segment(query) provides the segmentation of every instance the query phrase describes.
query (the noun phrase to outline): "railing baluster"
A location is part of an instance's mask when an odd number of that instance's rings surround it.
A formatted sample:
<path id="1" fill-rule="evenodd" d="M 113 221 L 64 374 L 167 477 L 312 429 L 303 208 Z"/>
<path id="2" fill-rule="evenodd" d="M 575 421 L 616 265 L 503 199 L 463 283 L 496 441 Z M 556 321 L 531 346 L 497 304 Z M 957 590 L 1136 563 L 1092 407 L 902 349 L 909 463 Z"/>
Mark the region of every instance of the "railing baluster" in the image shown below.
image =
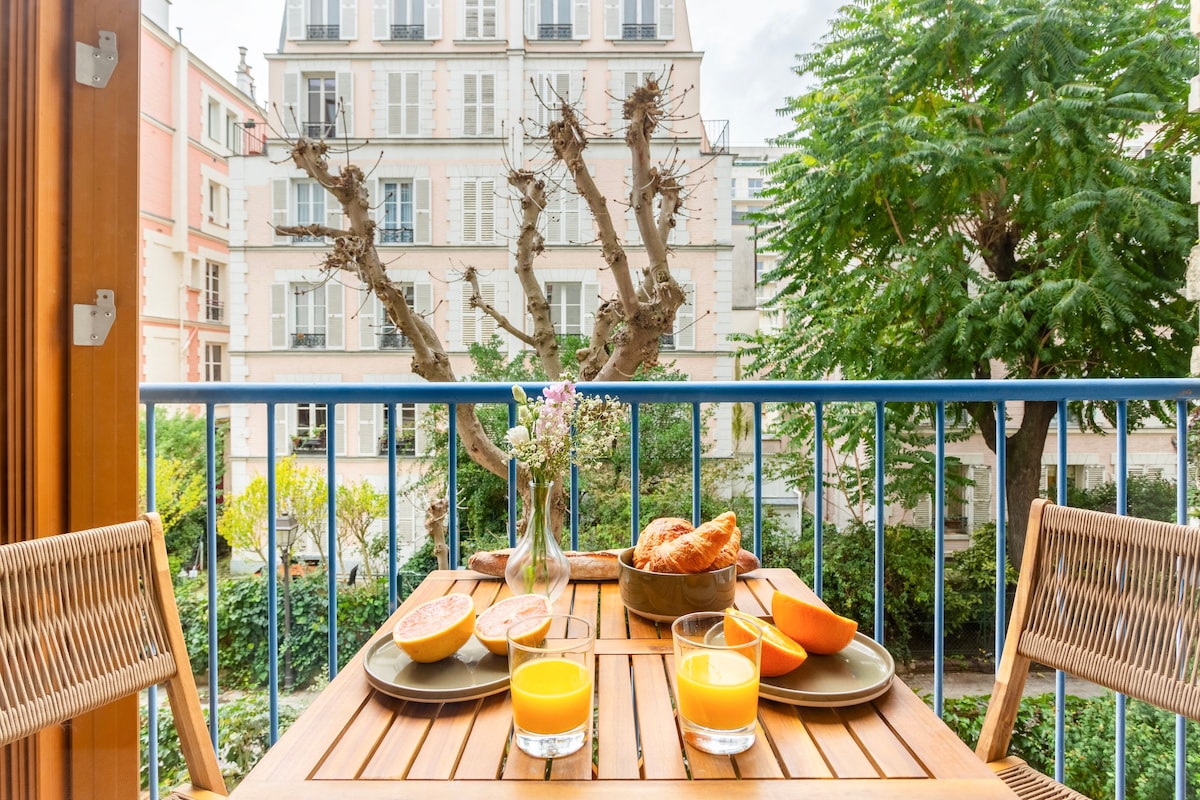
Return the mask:
<path id="1" fill-rule="evenodd" d="M 1187 524 L 1188 506 L 1188 415 L 1186 402 L 1181 400 L 1176 402 L 1176 424 L 1177 460 L 1176 488 L 1177 496 L 1177 524 Z M 1187 718 L 1182 715 L 1176 715 L 1175 724 L 1175 792 L 1176 800 L 1185 800 L 1187 788 L 1187 761 L 1186 756 Z"/>
<path id="2" fill-rule="evenodd" d="M 269 653 L 268 676 L 269 706 L 269 729 L 270 743 L 274 744 L 278 740 L 279 706 L 278 697 L 279 679 L 278 670 L 279 652 L 278 629 L 278 600 L 277 571 L 274 566 L 274 560 L 278 551 L 278 538 L 277 521 L 278 515 L 276 461 L 277 447 L 276 420 L 277 408 L 275 403 L 269 401 L 266 405 L 267 435 L 266 479 L 267 483 L 267 540 L 268 563 L 265 568 L 267 579 L 268 607 L 268 649 Z M 280 558 L 282 569 L 290 571 L 291 564 Z M 290 547 L 288 553 L 290 561 Z"/>
<path id="3" fill-rule="evenodd" d="M 1007 618 L 1007 553 L 1006 530 L 1006 447 L 1007 443 L 1006 402 L 1000 399 L 996 404 L 996 496 L 997 500 L 996 523 L 996 579 L 994 672 L 998 674 L 1001 655 L 1004 647 Z"/>
<path id="4" fill-rule="evenodd" d="M 934 712 L 940 717 L 943 711 L 944 683 L 944 624 L 945 502 L 946 498 L 945 485 L 945 403 L 939 401 L 936 405 L 935 420 L 936 437 L 935 454 L 935 585 L 934 654 Z"/>
<path id="5" fill-rule="evenodd" d="M 331 403 L 326 405 L 327 515 L 327 555 L 328 627 L 328 668 L 330 681 L 335 677 L 338 671 L 337 644 L 337 611 L 338 607 L 337 590 L 338 581 L 336 491 L 336 457 L 337 443 L 336 404 Z"/>
<path id="6" fill-rule="evenodd" d="M 148 749 L 147 756 L 147 776 L 150 800 L 158 800 L 159 794 L 158 729 L 157 713 L 158 709 L 157 686 L 150 686 L 147 690 Z M 157 511 L 156 492 L 156 432 L 155 407 L 153 403 L 147 403 L 145 414 L 145 434 L 146 511 Z"/>
<path id="7" fill-rule="evenodd" d="M 756 556 L 762 558 L 762 444 L 763 432 L 762 403 L 756 402 L 754 406 L 754 457 L 753 534 L 753 550 Z"/>
<path id="8" fill-rule="evenodd" d="M 570 539 L 571 549 L 579 550 L 579 473 L 577 464 L 571 464 L 569 471 L 570 489 Z"/>
<path id="9" fill-rule="evenodd" d="M 636 545 L 641 530 L 640 519 L 640 473 L 638 468 L 640 452 L 640 412 L 638 403 L 630 403 L 631 442 L 630 469 L 631 491 L 631 544 Z"/>
<path id="10" fill-rule="evenodd" d="M 692 525 L 697 528 L 701 523 L 701 455 L 702 451 L 701 434 L 701 407 L 699 402 L 693 402 L 691 407 L 692 413 Z"/>
<path id="11" fill-rule="evenodd" d="M 1065 774 L 1065 672 L 1056 669 L 1055 678 L 1055 779 L 1062 784 Z M 1056 502 L 1060 505 L 1066 505 L 1067 432 L 1068 422 L 1066 399 L 1059 399 L 1057 411 L 1058 416 L 1057 437 L 1058 462 Z"/>
<path id="12" fill-rule="evenodd" d="M 515 547 L 517 535 L 517 459 L 510 457 L 508 464 L 508 493 L 507 497 L 508 509 L 508 519 L 507 524 L 509 547 Z M 516 427 L 518 421 L 517 412 L 517 406 L 515 401 L 508 404 L 508 428 Z"/>
<path id="13" fill-rule="evenodd" d="M 884 515 L 884 440 L 885 436 L 884 413 L 884 402 L 878 401 L 875 405 L 875 516 L 874 597 L 874 639 L 882 645 L 884 642 L 884 577 L 885 561 L 884 544 L 885 540 Z"/>
<path id="14" fill-rule="evenodd" d="M 210 714 L 209 721 L 210 735 L 215 751 L 219 752 L 218 677 L 217 628 L 216 510 L 215 477 L 216 450 L 215 443 L 215 405 L 209 402 L 205 407 L 206 470 L 207 488 L 207 518 L 206 522 L 207 542 L 207 558 L 206 565 L 209 615 L 208 620 L 208 636 L 209 642 L 208 665 L 209 702 Z"/>
<path id="15" fill-rule="evenodd" d="M 814 534 L 814 591 L 818 597 L 823 596 L 823 553 L 824 471 L 824 449 L 823 445 L 824 427 L 824 404 L 818 401 L 815 405 L 814 441 L 814 491 L 813 500 L 814 510 L 813 514 Z"/>
<path id="16" fill-rule="evenodd" d="M 457 505 L 457 422 L 456 417 L 457 403 L 448 403 L 448 446 L 449 468 L 448 491 L 447 531 L 449 550 L 448 565 L 450 569 L 457 569 L 459 556 Z"/>
<path id="17" fill-rule="evenodd" d="M 1116 800 L 1124 800 L 1126 793 L 1126 742 L 1127 696 L 1117 691 L 1115 695 L 1115 749 L 1114 792 Z M 1127 490 L 1128 460 L 1127 451 L 1128 415 L 1127 402 L 1122 400 L 1117 403 L 1117 487 L 1116 514 L 1127 515 Z M 1120 588 L 1124 589 L 1125 580 L 1129 564 L 1125 561 L 1121 566 L 1119 577 Z"/>
<path id="18" fill-rule="evenodd" d="M 388 489 L 387 505 L 388 523 L 388 604 L 389 614 L 395 611 L 399 603 L 397 580 L 398 562 L 397 551 L 398 545 L 396 519 L 397 464 L 396 459 L 396 420 L 397 406 L 395 402 L 387 404 L 387 423 L 386 427 L 388 475 L 387 485 Z M 365 407 L 360 405 L 359 410 L 360 415 L 364 413 Z"/>

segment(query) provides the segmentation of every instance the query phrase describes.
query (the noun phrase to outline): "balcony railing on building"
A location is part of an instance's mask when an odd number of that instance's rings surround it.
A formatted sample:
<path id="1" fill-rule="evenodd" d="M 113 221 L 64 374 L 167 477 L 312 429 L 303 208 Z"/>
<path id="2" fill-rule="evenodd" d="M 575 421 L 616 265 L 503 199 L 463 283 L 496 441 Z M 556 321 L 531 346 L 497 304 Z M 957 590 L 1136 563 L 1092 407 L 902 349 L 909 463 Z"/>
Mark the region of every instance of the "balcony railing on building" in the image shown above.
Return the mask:
<path id="1" fill-rule="evenodd" d="M 302 127 L 305 136 L 309 138 L 333 138 L 338 135 L 336 122 L 330 121 L 324 122 L 307 122 Z"/>
<path id="2" fill-rule="evenodd" d="M 326 346 L 326 333 L 299 332 L 293 332 L 290 346 L 294 349 L 324 349 Z"/>
<path id="3" fill-rule="evenodd" d="M 340 25 L 336 24 L 310 24 L 306 26 L 306 38 L 309 40 L 340 40 Z"/>
<path id="4" fill-rule="evenodd" d="M 380 243 L 385 244 L 411 244 L 414 240 L 414 233 L 411 227 L 403 226 L 398 227 L 377 227 Z"/>
<path id="5" fill-rule="evenodd" d="M 390 27 L 390 39 L 394 41 L 412 41 L 423 40 L 425 37 L 425 26 L 422 24 L 392 24 Z"/>
<path id="6" fill-rule="evenodd" d="M 378 333 L 378 349 L 383 350 L 408 350 L 412 349 L 412 343 L 409 338 L 398 332 L 394 331 Z"/>
<path id="7" fill-rule="evenodd" d="M 243 123 L 235 123 L 235 128 L 241 131 L 240 142 L 235 142 L 234 154 L 248 156 L 265 155 L 267 151 L 265 137 L 267 125 L 254 120 L 248 120 Z"/>
<path id="8" fill-rule="evenodd" d="M 654 23 L 626 23 L 622 25 L 622 40 L 653 40 L 657 39 L 657 25 Z"/>
<path id="9" fill-rule="evenodd" d="M 416 439 L 414 434 L 401 434 L 397 431 L 395 443 L 395 455 L 402 457 L 413 457 L 417 455 L 416 444 Z M 388 454 L 387 435 L 386 434 L 379 436 L 378 443 L 377 454 L 383 456 Z"/>
<path id="10" fill-rule="evenodd" d="M 327 450 L 327 440 L 324 431 L 311 431 L 299 433 L 291 437 L 293 453 L 304 454 L 325 454 Z"/>
<path id="11" fill-rule="evenodd" d="M 325 242 L 325 237 L 308 234 L 301 234 L 299 235 L 293 235 L 290 237 L 290 241 L 295 244 L 320 244 Z"/>
<path id="12" fill-rule="evenodd" d="M 550 23 L 548 24 L 539 24 L 538 29 L 538 39 L 545 40 L 570 40 L 573 36 L 573 31 L 571 23 Z"/>
<path id="13" fill-rule="evenodd" d="M 703 120 L 705 139 L 703 146 L 703 153 L 709 155 L 728 154 L 730 150 L 730 125 L 729 120 Z"/>

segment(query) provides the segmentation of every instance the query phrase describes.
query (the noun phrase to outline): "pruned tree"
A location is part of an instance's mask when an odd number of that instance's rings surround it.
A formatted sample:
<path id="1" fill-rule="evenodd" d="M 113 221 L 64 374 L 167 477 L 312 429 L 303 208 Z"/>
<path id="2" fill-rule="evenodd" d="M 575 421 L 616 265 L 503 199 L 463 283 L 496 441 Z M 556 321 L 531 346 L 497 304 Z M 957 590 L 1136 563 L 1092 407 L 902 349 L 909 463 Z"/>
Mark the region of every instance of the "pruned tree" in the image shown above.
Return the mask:
<path id="1" fill-rule="evenodd" d="M 610 297 L 600 298 L 589 343 L 577 353 L 580 381 L 625 380 L 658 361 L 660 337 L 672 332 L 677 309 L 685 302 L 685 292 L 670 271 L 668 238 L 686 197 L 681 184 L 683 161 L 656 162 L 651 151 L 653 137 L 678 118 L 679 98 L 669 99 L 656 79 L 649 79 L 624 100 L 625 138 L 632 168 L 630 192 L 626 206 L 605 197 L 588 168 L 586 149 L 593 134 L 566 97 L 543 102 L 556 107 L 558 116 L 545 130 L 547 163 L 535 168 L 515 164 L 507 173 L 518 216 L 518 231 L 515 241 L 515 270 L 532 323 L 529 331 L 483 300 L 475 268 L 467 264 L 460 278 L 471 286 L 470 305 L 493 319 L 499 328 L 533 351 L 550 379 L 562 378 L 559 343 L 546 294 L 535 270 L 545 248 L 538 222 L 547 208 L 549 171 L 564 168 L 592 214 L 604 263 L 616 288 Z M 332 238 L 333 250 L 324 257 L 323 270 L 330 276 L 352 274 L 379 298 L 387 317 L 412 344 L 412 372 L 433 383 L 458 381 L 445 346 L 432 325 L 409 304 L 399 286 L 388 278 L 385 263 L 376 248 L 375 223 L 364 170 L 353 162 L 331 169 L 329 141 L 301 138 L 292 143 L 291 161 L 328 191 L 342 207 L 348 225 L 344 230 L 322 225 L 276 227 L 278 234 Z M 456 405 L 457 429 L 467 453 L 474 461 L 497 476 L 507 477 L 508 454 L 490 438 L 470 404 Z M 646 258 L 639 272 L 631 262 L 629 249 L 618 234 L 614 218 L 623 218 L 626 208 L 632 208 Z M 518 485 L 529 483 L 523 469 Z"/>
<path id="2" fill-rule="evenodd" d="M 355 483 L 338 485 L 336 489 L 336 514 L 338 526 L 338 543 L 351 538 L 358 548 L 365 577 L 370 578 L 375 575 L 370 560 L 371 553 L 376 549 L 371 533 L 375 522 L 387 515 L 387 496 L 376 491 L 369 481 L 362 480 Z"/>

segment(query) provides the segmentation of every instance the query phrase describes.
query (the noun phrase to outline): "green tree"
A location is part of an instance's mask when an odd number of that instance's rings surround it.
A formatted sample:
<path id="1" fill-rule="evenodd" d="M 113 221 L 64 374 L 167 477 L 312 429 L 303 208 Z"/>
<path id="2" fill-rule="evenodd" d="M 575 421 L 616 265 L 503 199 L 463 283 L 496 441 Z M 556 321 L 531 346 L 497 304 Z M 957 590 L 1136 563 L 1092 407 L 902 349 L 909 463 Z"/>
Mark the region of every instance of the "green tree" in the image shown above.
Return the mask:
<path id="1" fill-rule="evenodd" d="M 289 456 L 276 463 L 276 502 L 279 513 L 291 515 L 297 524 L 297 542 L 310 541 L 325 559 L 324 535 L 327 505 L 327 483 L 322 473 L 314 467 L 302 467 L 297 465 L 294 457 Z M 217 530 L 231 547 L 254 551 L 266 563 L 273 563 L 265 551 L 268 515 L 267 502 L 267 484 L 265 476 L 259 475 L 254 477 L 242 493 L 226 503 Z"/>
<path id="2" fill-rule="evenodd" d="M 353 484 L 338 486 L 336 490 L 337 519 L 339 531 L 339 541 L 350 537 L 357 545 L 361 556 L 364 573 L 368 577 L 373 577 L 374 573 L 370 563 L 370 555 L 378 550 L 378 544 L 372 534 L 373 523 L 387 515 L 387 495 L 376 492 L 369 481 L 364 480 Z"/>
<path id="3" fill-rule="evenodd" d="M 767 277 L 783 287 L 774 303 L 782 325 L 752 340 L 753 369 L 769 377 L 870 379 L 1131 377 L 1184 375 L 1195 334 L 1181 290 L 1188 251 L 1197 238 L 1188 182 L 1190 156 L 1197 151 L 1196 121 L 1187 114 L 1187 80 L 1195 71 L 1195 46 L 1185 1 L 1092 3 L 1082 0 L 873 0 L 842 6 L 829 36 L 795 68 L 814 79 L 811 90 L 787 102 L 796 129 L 779 142 L 795 149 L 776 163 L 765 222 L 768 246 L 781 254 L 780 266 Z M 1019 564 L 1030 501 L 1036 497 L 1043 448 L 1056 403 L 1026 402 L 1007 441 L 1008 551 Z M 965 409 L 991 449 L 996 449 L 992 404 L 971 404 Z"/>

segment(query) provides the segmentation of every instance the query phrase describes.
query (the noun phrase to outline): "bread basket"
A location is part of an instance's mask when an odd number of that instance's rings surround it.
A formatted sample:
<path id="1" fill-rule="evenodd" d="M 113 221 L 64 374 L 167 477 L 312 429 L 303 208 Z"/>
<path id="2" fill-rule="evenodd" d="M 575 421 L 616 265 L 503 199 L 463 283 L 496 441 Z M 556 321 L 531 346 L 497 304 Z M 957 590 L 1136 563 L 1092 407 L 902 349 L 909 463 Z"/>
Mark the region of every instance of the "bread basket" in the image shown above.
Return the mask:
<path id="1" fill-rule="evenodd" d="M 680 616 L 696 611 L 719 611 L 733 605 L 736 591 L 736 566 L 732 565 L 718 570 L 693 574 L 670 574 L 645 571 L 633 566 L 634 547 L 620 553 L 618 559 L 619 592 L 624 605 L 632 612 L 651 621 L 669 622 Z"/>

